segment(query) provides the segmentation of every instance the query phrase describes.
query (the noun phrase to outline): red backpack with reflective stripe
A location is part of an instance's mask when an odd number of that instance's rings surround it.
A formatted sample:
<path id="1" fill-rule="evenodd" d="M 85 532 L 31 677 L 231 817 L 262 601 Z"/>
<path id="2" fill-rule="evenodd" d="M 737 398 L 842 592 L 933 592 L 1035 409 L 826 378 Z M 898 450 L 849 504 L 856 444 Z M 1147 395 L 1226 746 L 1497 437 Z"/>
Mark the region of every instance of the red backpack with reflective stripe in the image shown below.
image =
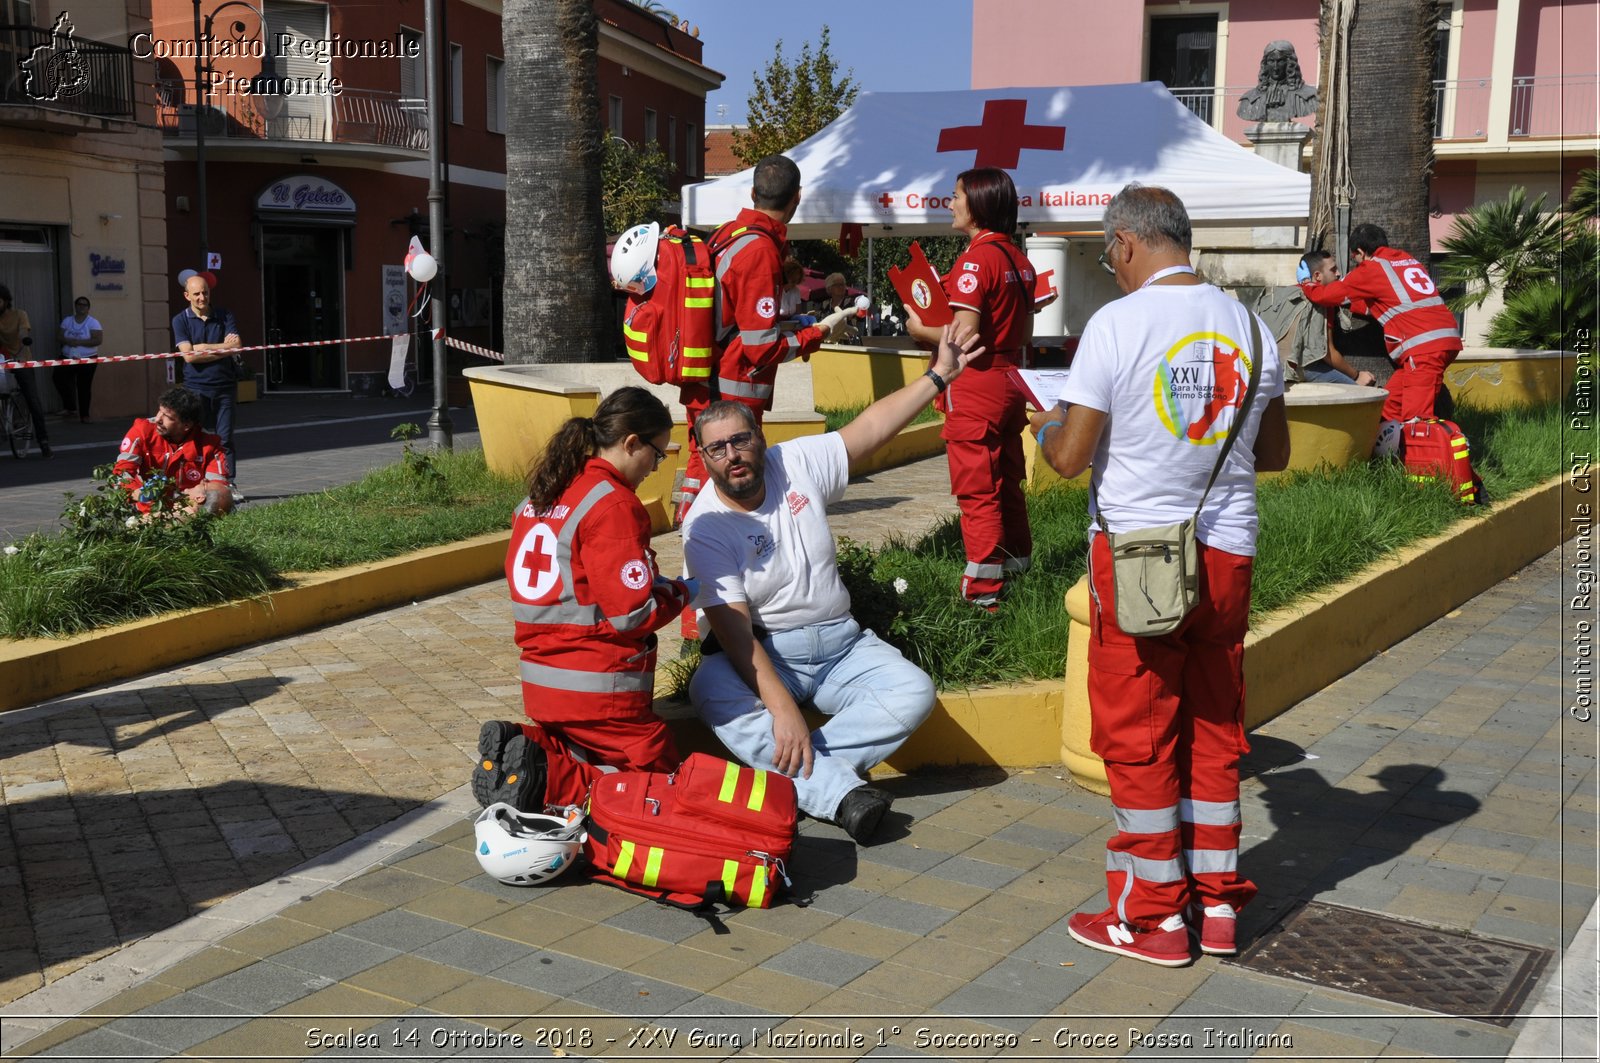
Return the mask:
<path id="1" fill-rule="evenodd" d="M 629 296 L 624 323 L 624 345 L 636 370 L 651 384 L 709 384 L 713 367 L 715 260 L 713 249 L 701 238 L 673 225 L 661 231 L 655 258 L 656 283 L 647 294 Z"/>
<path id="2" fill-rule="evenodd" d="M 595 879 L 675 906 L 693 909 L 719 903 L 759 908 L 770 907 L 778 890 L 790 884 L 786 868 L 793 846 L 797 817 L 797 798 L 792 780 L 779 773 L 748 768 L 707 754 L 693 753 L 674 773 L 618 772 L 605 775 L 592 786 L 589 802 L 586 849 L 597 871 Z"/>
<path id="3" fill-rule="evenodd" d="M 1442 479 L 1449 483 L 1459 501 L 1469 505 L 1481 503 L 1484 499 L 1483 483 L 1472 467 L 1468 440 L 1455 422 L 1438 418 L 1413 421 L 1401 425 L 1399 453 L 1409 475 L 1413 480 Z"/>

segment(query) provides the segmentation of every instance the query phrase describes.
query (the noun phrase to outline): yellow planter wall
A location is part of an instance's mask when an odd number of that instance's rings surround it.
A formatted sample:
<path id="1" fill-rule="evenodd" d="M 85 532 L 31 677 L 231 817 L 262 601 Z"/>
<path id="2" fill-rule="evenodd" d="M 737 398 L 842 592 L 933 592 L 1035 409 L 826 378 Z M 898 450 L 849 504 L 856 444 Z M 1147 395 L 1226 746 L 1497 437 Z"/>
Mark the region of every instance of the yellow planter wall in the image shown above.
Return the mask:
<path id="1" fill-rule="evenodd" d="M 1577 355 L 1573 352 L 1491 348 L 1466 348 L 1445 372 L 1445 382 L 1455 400 L 1480 408 L 1493 409 L 1522 405 L 1544 405 L 1559 401 L 1571 386 Z"/>
<path id="2" fill-rule="evenodd" d="M 821 409 L 840 409 L 866 405 L 899 389 L 923 374 L 930 365 L 928 354 L 919 350 L 902 351 L 883 349 L 825 345 L 811 355 L 810 364 L 814 404 Z"/>

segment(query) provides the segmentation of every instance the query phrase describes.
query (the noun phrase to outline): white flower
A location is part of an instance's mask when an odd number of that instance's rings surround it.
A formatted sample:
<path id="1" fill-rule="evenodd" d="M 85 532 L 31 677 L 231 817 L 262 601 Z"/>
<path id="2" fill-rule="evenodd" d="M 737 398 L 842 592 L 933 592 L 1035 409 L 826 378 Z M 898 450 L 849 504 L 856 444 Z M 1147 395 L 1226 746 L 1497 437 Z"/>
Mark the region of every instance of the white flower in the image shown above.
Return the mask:
<path id="1" fill-rule="evenodd" d="M 137 526 L 138 522 L 138 518 L 135 516 L 129 516 L 125 521 L 125 526 L 129 528 L 133 528 Z"/>
<path id="2" fill-rule="evenodd" d="M 6 545 L 3 552 L 7 556 L 15 555 L 20 552 L 19 548 L 14 545 Z"/>
<path id="3" fill-rule="evenodd" d="M 894 581 L 893 585 L 896 592 L 902 595 L 907 591 L 909 586 L 907 580 L 902 577 L 897 577 Z"/>

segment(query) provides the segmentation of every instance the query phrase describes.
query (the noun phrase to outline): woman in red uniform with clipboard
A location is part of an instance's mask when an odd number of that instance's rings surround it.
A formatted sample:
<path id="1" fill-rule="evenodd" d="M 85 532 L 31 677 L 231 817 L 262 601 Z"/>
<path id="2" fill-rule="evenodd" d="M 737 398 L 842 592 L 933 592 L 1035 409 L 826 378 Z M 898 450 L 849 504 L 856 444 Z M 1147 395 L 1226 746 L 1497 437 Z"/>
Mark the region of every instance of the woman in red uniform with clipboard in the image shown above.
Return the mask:
<path id="1" fill-rule="evenodd" d="M 1022 430 L 1027 423 L 1024 395 L 1008 376 L 1008 369 L 1021 368 L 1032 336 L 1035 278 L 1032 265 L 1010 240 L 1016 226 L 1018 199 L 1012 179 L 1003 169 L 979 167 L 958 175 L 952 202 L 952 227 L 967 234 L 970 241 L 942 283 L 957 326 L 975 329 L 988 352 L 972 363 L 940 398 L 952 491 L 958 500 L 966 558 L 961 590 L 966 601 L 995 612 L 1006 576 L 1023 572 L 1031 565 L 1032 537 L 1021 483 L 1025 476 Z M 924 324 L 908 304 L 908 331 L 922 344 L 937 344 L 940 329 Z"/>

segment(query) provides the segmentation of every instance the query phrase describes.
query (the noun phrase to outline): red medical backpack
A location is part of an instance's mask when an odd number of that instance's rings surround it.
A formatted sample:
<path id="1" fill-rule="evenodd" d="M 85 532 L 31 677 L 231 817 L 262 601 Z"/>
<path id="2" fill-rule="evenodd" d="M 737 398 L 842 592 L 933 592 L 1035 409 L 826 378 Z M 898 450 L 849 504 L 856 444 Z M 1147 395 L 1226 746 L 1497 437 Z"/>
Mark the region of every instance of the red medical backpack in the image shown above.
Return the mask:
<path id="1" fill-rule="evenodd" d="M 636 370 L 651 384 L 710 384 L 715 330 L 715 253 L 704 239 L 671 225 L 660 233 L 655 260 L 656 283 L 647 294 L 629 296 L 624 323 L 624 344 Z"/>
<path id="2" fill-rule="evenodd" d="M 605 775 L 591 788 L 585 849 L 598 872 L 597 880 L 680 907 L 696 908 L 718 903 L 759 908 L 771 907 L 777 890 L 790 884 L 785 867 L 793 849 L 798 803 L 792 781 L 783 774 L 749 768 L 705 754 L 693 753 L 674 773 L 620 772 Z"/>
<path id="3" fill-rule="evenodd" d="M 1459 501 L 1469 505 L 1480 503 L 1484 498 L 1482 483 L 1472 467 L 1468 440 L 1455 422 L 1442 419 L 1423 419 L 1402 424 L 1399 453 L 1411 478 L 1415 480 L 1442 479 L 1450 485 Z"/>

